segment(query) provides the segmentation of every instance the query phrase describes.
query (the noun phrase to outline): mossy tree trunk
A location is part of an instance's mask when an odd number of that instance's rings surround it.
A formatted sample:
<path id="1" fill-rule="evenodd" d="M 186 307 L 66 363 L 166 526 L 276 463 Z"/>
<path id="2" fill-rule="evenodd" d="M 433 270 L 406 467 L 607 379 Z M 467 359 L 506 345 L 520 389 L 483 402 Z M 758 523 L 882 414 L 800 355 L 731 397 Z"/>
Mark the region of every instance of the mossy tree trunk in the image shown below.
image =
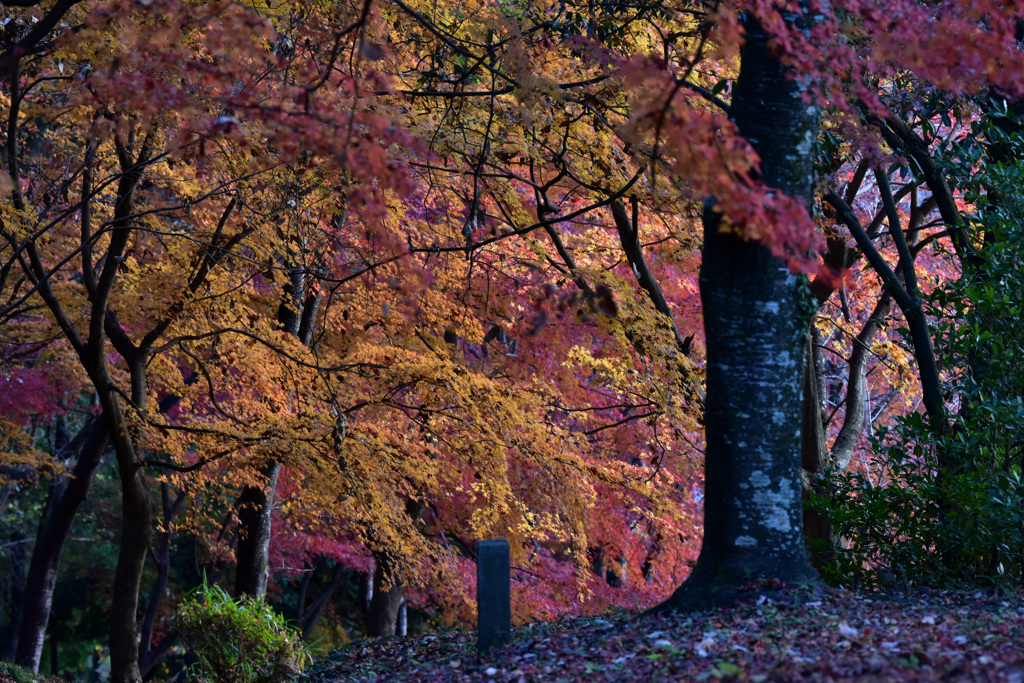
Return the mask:
<path id="1" fill-rule="evenodd" d="M 709 201 L 704 215 L 705 233 L 700 281 L 707 343 L 706 452 L 704 540 L 694 572 L 666 603 L 669 608 L 697 608 L 733 600 L 742 586 L 760 579 L 776 579 L 791 585 L 817 581 L 804 544 L 801 492 L 801 425 L 803 360 L 812 306 L 806 280 L 791 273 L 787 264 L 762 245 L 721 230 L 720 218 Z M 761 178 L 767 185 L 811 204 L 813 182 L 812 150 L 820 113 L 802 97 L 802 84 L 788 73 L 768 46 L 768 37 L 756 19 L 746 16 L 747 41 L 741 52 L 741 66 L 730 110 L 739 129 L 761 156 Z"/>

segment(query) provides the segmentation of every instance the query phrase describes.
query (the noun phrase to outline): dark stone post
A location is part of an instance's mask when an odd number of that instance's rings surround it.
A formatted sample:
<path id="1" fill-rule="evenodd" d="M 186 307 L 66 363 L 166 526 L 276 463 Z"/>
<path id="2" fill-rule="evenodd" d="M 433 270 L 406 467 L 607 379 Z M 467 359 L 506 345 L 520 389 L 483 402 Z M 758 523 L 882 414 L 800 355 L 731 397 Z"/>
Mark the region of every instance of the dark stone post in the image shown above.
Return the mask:
<path id="1" fill-rule="evenodd" d="M 510 589 L 510 564 L 509 543 L 505 540 L 491 540 L 478 542 L 477 556 L 478 652 L 485 653 L 490 647 L 506 643 L 510 640 L 511 620 Z"/>

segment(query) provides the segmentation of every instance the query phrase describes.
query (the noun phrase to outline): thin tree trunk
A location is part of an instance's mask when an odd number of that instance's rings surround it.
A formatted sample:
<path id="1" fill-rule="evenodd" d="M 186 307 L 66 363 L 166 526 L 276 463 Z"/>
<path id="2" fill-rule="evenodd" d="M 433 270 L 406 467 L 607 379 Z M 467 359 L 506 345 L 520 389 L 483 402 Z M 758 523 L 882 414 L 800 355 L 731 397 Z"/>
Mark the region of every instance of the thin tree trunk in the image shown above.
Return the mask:
<path id="1" fill-rule="evenodd" d="M 45 511 L 32 556 L 26 585 L 21 604 L 22 617 L 17 639 L 15 662 L 34 673 L 38 672 L 41 661 L 45 636 L 63 551 L 79 508 L 86 499 L 95 475 L 102 463 L 107 441 L 107 434 L 102 420 L 93 418 L 86 423 L 71 444 L 71 448 L 79 447 L 79 455 L 70 478 L 55 485 L 51 495 L 51 502 Z"/>
<path id="2" fill-rule="evenodd" d="M 393 636 L 396 632 L 396 627 L 399 610 L 402 599 L 403 587 L 397 576 L 393 574 L 390 563 L 384 554 L 374 554 L 377 565 L 373 582 L 373 593 L 369 603 L 366 618 L 366 636 Z"/>
<path id="3" fill-rule="evenodd" d="M 341 583 L 344 576 L 344 570 L 342 564 L 337 564 L 334 568 L 328 585 L 320 596 L 307 608 L 303 599 L 301 605 L 302 609 L 297 620 L 301 626 L 303 640 L 308 642 L 312 636 L 323 612 Z"/>
<path id="4" fill-rule="evenodd" d="M 115 571 L 110 616 L 111 683 L 138 683 L 142 680 L 139 664 L 139 647 L 137 623 L 140 587 L 152 538 L 152 512 L 149 488 L 141 458 L 136 449 L 136 431 L 123 412 L 121 401 L 105 362 L 101 360 L 92 371 L 109 438 L 114 448 L 121 483 L 122 515 L 118 559 Z M 145 358 L 133 350 L 129 351 L 122 346 L 118 350 L 127 362 L 130 375 L 132 407 L 143 415 L 146 411 L 147 395 Z M 118 326 L 115 333 L 123 334 Z"/>
<path id="5" fill-rule="evenodd" d="M 59 655 L 58 642 L 55 634 L 52 631 L 49 638 L 50 656 L 50 675 L 53 677 L 59 677 Z"/>
<path id="6" fill-rule="evenodd" d="M 117 566 L 115 572 L 110 617 L 111 683 L 138 683 L 141 679 L 138 656 L 137 614 L 140 586 L 152 534 L 149 492 L 143 469 L 138 462 L 131 442 L 125 435 L 115 440 L 115 444 L 122 487 L 122 525 Z M 127 428 L 124 419 L 109 421 L 120 426 L 110 428 L 111 434 L 122 434 Z"/>
<path id="7" fill-rule="evenodd" d="M 22 618 L 21 608 L 26 580 L 25 563 L 27 539 L 24 539 L 19 531 L 13 531 L 9 537 L 7 543 L 9 549 L 5 552 L 10 570 L 8 587 L 11 607 L 11 621 L 0 629 L 0 650 L 0 659 L 10 661 L 14 656 L 17 636 Z"/>
<path id="8" fill-rule="evenodd" d="M 259 472 L 266 482 L 265 486 L 249 486 L 244 489 L 238 501 L 239 535 L 236 553 L 237 559 L 235 590 L 236 597 L 247 596 L 258 598 L 265 596 L 269 577 L 269 545 L 272 531 L 271 516 L 277 480 L 281 469 L 281 462 L 270 461 Z"/>
<path id="9" fill-rule="evenodd" d="M 831 550 L 837 543 L 830 519 L 827 514 L 810 508 L 807 504 L 813 494 L 822 495 L 823 491 L 815 479 L 827 469 L 827 444 L 821 417 L 820 401 L 812 347 L 809 339 L 803 382 L 802 435 L 803 499 L 805 504 L 803 517 L 805 538 L 814 566 L 820 568 L 828 559 Z"/>
<path id="10" fill-rule="evenodd" d="M 849 363 L 848 378 L 845 402 L 846 408 L 843 423 L 831 449 L 827 450 L 820 412 L 819 387 L 813 362 L 808 360 L 804 383 L 803 456 L 804 481 L 803 488 L 805 503 L 813 493 L 825 497 L 830 491 L 814 482 L 817 476 L 827 471 L 839 473 L 846 470 L 868 422 L 866 368 L 872 341 L 890 310 L 893 299 L 887 290 L 882 295 L 854 342 Z M 832 551 L 841 540 L 836 536 L 831 519 L 825 514 L 805 507 L 804 521 L 806 537 L 814 565 L 819 568 L 828 561 Z"/>
<path id="11" fill-rule="evenodd" d="M 851 352 L 849 367 L 847 395 L 845 400 L 846 410 L 844 421 L 829 453 L 827 467 L 837 472 L 845 471 L 849 465 L 853 452 L 863 433 L 867 420 L 867 396 L 866 369 L 871 350 L 871 345 L 882 323 L 891 311 L 892 295 L 886 290 L 879 299 L 869 318 L 857 336 Z"/>
<path id="12" fill-rule="evenodd" d="M 166 654 L 177 637 L 173 632 L 165 633 L 155 648 L 152 643 L 154 627 L 160 604 L 163 599 L 169 577 L 171 562 L 170 554 L 172 537 L 171 524 L 185 499 L 185 493 L 180 493 L 172 503 L 170 496 L 170 484 L 161 482 L 161 497 L 163 517 L 163 529 L 158 533 L 152 557 L 157 570 L 157 575 L 151 591 L 140 627 L 140 643 L 139 666 L 143 677 L 147 677 L 152 669 Z"/>
<path id="13" fill-rule="evenodd" d="M 803 357 L 813 305 L 806 281 L 790 273 L 788 266 L 762 245 L 721 230 L 721 218 L 707 201 L 704 215 L 705 233 L 700 281 L 707 343 L 706 453 L 704 535 L 701 552 L 692 574 L 665 605 L 674 608 L 698 608 L 736 599 L 738 587 L 758 579 L 776 579 L 791 585 L 818 581 L 804 545 L 801 488 L 801 422 Z M 755 18 L 746 15 L 747 40 L 741 52 L 741 65 L 731 107 L 738 128 L 760 154 L 763 182 L 810 205 L 813 180 L 812 146 L 818 125 L 818 111 L 803 99 L 800 85 L 788 75 L 768 45 L 768 37 Z"/>
<path id="14" fill-rule="evenodd" d="M 236 553 L 236 573 L 235 592 L 236 598 L 245 595 L 258 598 L 265 596 L 269 577 L 269 546 L 272 534 L 272 519 L 271 515 L 281 463 L 276 461 L 268 461 L 259 472 L 266 482 L 265 486 L 248 486 L 243 489 L 238 499 L 239 535 Z M 285 287 L 284 298 L 278 310 L 278 319 L 286 333 L 299 337 L 303 344 L 310 344 L 321 299 L 320 293 L 311 291 L 307 295 L 306 290 L 308 285 L 305 268 L 299 265 L 289 265 L 289 282 Z"/>

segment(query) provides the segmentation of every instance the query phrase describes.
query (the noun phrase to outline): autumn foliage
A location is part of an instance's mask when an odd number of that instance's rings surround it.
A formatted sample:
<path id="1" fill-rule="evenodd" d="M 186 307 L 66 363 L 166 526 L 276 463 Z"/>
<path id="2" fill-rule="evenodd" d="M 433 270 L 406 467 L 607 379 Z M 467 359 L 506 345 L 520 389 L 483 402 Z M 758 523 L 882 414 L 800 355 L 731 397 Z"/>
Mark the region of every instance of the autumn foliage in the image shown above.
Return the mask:
<path id="1" fill-rule="evenodd" d="M 981 95 L 1021 95 L 1020 17 L 995 2 L 9 2 L 0 31 L 0 512 L 19 511 L 1 528 L 12 540 L 61 527 L 89 494 L 90 481 L 117 481 L 100 508 L 117 528 L 102 597 L 110 602 L 110 651 L 114 679 L 137 680 L 174 647 L 170 604 L 200 580 L 230 573 L 235 549 L 255 538 L 244 517 L 250 491 L 267 491 L 271 594 L 302 620 L 313 614 L 308 637 L 347 575 L 378 576 L 377 593 L 399 586 L 413 608 L 439 621 L 471 623 L 475 542 L 485 538 L 508 538 L 513 556 L 513 614 L 518 623 L 570 613 L 650 607 L 670 596 L 695 563 L 702 540 L 705 345 L 698 276 L 704 208 L 721 217 L 723 231 L 764 246 L 787 267 L 812 281 L 812 377 L 821 440 L 804 487 L 851 463 L 870 478 L 872 458 L 862 437 L 869 427 L 914 410 L 929 388 L 916 381 L 922 348 L 892 320 L 919 311 L 921 296 L 973 267 L 973 246 L 959 213 L 967 206 L 935 160 L 947 140 L 964 137 Z M 810 107 L 822 112 L 798 153 L 814 160 L 815 207 L 763 183 L 757 141 L 744 137 L 731 110 L 747 20 L 754 17 Z M 37 640 L 0 654 L 38 668 L 64 541 L 48 531 L 57 549 L 38 601 Z M 316 567 L 335 567 L 323 600 L 306 599 Z M 912 305 L 885 291 L 898 279 Z"/>

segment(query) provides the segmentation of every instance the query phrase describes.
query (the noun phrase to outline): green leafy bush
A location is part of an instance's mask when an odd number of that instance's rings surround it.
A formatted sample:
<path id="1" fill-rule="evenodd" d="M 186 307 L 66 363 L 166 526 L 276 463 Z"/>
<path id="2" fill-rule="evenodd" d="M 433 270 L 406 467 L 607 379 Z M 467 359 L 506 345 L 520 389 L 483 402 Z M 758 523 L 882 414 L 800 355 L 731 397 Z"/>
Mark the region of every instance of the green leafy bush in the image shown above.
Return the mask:
<path id="1" fill-rule="evenodd" d="M 849 546 L 835 549 L 823 573 L 833 583 L 885 590 L 915 586 L 1010 586 L 1020 584 L 1024 558 L 1024 488 L 1019 465 L 1004 466 L 1001 452 L 987 444 L 984 433 L 969 429 L 957 415 L 953 417 L 953 436 L 934 437 L 922 415 L 914 414 L 903 419 L 894 430 L 875 435 L 874 481 L 861 472 L 849 472 L 830 479 L 831 498 L 814 500 L 811 505 L 827 511 L 839 535 Z M 944 461 L 956 466 L 940 467 L 938 460 L 939 449 L 944 449 Z"/>
<path id="2" fill-rule="evenodd" d="M 264 600 L 234 599 L 218 586 L 209 586 L 204 581 L 203 585 L 179 606 L 177 629 L 198 660 L 192 676 L 217 683 L 274 683 L 296 679 L 308 657 L 301 638 Z"/>

